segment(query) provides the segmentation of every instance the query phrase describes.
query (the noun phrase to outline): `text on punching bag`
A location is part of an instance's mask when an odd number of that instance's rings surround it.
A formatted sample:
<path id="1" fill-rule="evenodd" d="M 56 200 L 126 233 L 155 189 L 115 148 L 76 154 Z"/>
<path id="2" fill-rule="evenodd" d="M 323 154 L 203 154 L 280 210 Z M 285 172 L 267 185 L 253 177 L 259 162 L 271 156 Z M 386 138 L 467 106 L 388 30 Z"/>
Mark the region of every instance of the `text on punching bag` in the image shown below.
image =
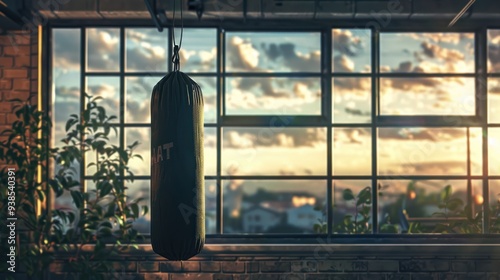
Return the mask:
<path id="1" fill-rule="evenodd" d="M 166 143 L 157 147 L 152 149 L 152 158 L 151 160 L 152 164 L 158 163 L 165 160 L 169 160 L 170 158 L 170 149 L 174 147 L 173 142 L 169 142 L 171 143 Z"/>

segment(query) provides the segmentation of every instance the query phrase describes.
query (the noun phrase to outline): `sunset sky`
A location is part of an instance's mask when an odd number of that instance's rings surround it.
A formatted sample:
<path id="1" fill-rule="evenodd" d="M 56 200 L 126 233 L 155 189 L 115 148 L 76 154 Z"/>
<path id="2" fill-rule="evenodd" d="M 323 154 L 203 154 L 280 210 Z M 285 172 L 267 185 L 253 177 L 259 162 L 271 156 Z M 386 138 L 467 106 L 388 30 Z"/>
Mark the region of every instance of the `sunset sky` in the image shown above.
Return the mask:
<path id="1" fill-rule="evenodd" d="M 333 128 L 333 175 L 371 175 L 371 134 L 377 132 L 378 148 L 378 175 L 466 175 L 466 128 L 380 128 L 376 132 L 358 125 L 371 122 L 371 81 L 369 76 L 362 76 L 371 71 L 370 33 L 365 30 L 333 29 L 332 73 L 352 73 L 353 77 L 332 77 L 332 99 L 333 123 L 353 123 L 353 128 Z M 314 32 L 226 32 L 226 72 L 265 73 L 283 72 L 290 73 L 290 77 L 231 77 L 226 79 L 226 115 L 321 115 L 320 45 L 321 33 Z M 226 175 L 327 175 L 327 142 L 326 128 L 224 127 L 222 141 L 222 171 Z M 382 33 L 380 37 L 380 73 L 393 73 L 474 74 L 474 33 Z M 460 77 L 393 77 L 380 79 L 380 106 L 382 115 L 474 115 L 474 78 Z M 152 88 L 168 69 L 168 32 L 160 33 L 151 28 L 126 28 L 126 72 L 161 72 L 146 77 L 128 76 L 125 81 L 125 122 L 147 125 L 150 121 L 150 98 Z M 80 81 L 80 29 L 54 29 L 53 34 L 53 81 L 52 88 L 55 146 L 64 134 L 64 124 L 69 115 L 79 111 Z M 201 86 L 205 100 L 205 123 L 216 122 L 216 29 L 184 29 L 181 53 L 181 71 L 214 73 L 213 77 L 193 77 Z M 94 72 L 119 72 L 119 29 L 108 28 L 94 29 L 87 29 L 88 37 L 87 70 Z M 112 116 L 119 114 L 120 82 L 118 73 L 114 76 L 87 76 L 86 92 L 104 98 L 103 105 Z M 131 167 L 136 175 L 150 175 L 150 128 L 126 128 L 126 143 L 137 140 L 142 143 L 137 150 L 146 162 L 135 161 Z M 492 78 L 488 80 L 489 123 L 500 123 L 500 78 Z M 215 128 L 205 128 L 205 175 L 216 175 L 216 141 Z M 495 155 L 500 147 L 500 129 L 492 127 L 489 131 L 489 175 L 500 175 L 500 157 Z M 481 175 L 482 169 L 481 129 L 470 128 L 472 175 Z M 490 72 L 500 73 L 500 31 L 494 30 L 488 32 L 489 52 L 488 68 Z M 323 184 L 306 184 L 301 187 L 324 195 Z M 139 193 L 148 195 L 148 181 L 136 183 Z M 365 181 L 344 182 L 346 186 L 365 186 Z M 492 193 L 500 192 L 500 183 L 491 181 Z M 395 189 L 401 190 L 408 182 L 394 181 Z M 309 73 L 312 77 L 292 76 L 298 72 Z M 290 186 L 277 184 L 276 188 L 284 190 Z M 464 184 L 456 183 L 462 189 Z"/>

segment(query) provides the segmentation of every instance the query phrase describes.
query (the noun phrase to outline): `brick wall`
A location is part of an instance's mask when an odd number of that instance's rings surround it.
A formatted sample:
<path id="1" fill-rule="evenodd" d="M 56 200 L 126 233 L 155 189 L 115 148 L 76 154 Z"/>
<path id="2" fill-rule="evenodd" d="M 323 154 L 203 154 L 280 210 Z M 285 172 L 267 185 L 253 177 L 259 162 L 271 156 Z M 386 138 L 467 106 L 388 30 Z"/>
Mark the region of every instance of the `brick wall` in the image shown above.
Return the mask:
<path id="1" fill-rule="evenodd" d="M 12 104 L 8 100 L 16 98 L 26 100 L 30 97 L 33 105 L 37 103 L 38 63 L 38 51 L 37 38 L 36 34 L 32 36 L 29 32 L 10 32 L 4 35 L 0 35 L 0 132 L 10 127 L 15 118 L 13 113 Z"/>
<path id="2" fill-rule="evenodd" d="M 246 257 L 216 257 L 195 257 L 188 261 L 167 261 L 152 255 L 147 256 L 130 258 L 125 262 L 116 262 L 117 275 L 118 279 L 136 279 L 189 280 L 193 279 L 210 280 L 238 280 L 242 279 L 279 280 L 283 279 L 298 280 L 303 279 L 320 280 L 324 279 L 355 280 L 444 280 L 451 279 L 462 280 L 491 280 L 500 279 L 500 258 L 456 256 L 398 256 L 392 255 L 374 257 L 370 256 L 339 256 L 319 258 L 311 256 L 298 256 L 268 257 L 264 256 Z M 68 268 L 61 262 L 52 264 L 51 271 L 58 271 L 52 273 L 50 279 L 68 279 Z"/>

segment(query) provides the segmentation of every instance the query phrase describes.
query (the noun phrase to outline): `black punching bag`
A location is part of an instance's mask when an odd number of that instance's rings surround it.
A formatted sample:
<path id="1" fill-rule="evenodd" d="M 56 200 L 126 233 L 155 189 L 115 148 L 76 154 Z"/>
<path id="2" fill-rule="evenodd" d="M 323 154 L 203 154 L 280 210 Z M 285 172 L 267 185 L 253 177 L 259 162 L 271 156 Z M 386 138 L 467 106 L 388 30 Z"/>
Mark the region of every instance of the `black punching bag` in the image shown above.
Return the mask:
<path id="1" fill-rule="evenodd" d="M 205 218 L 203 156 L 203 99 L 200 87 L 187 75 L 179 71 L 178 68 L 161 79 L 153 89 L 151 103 L 151 211 L 151 240 L 153 250 L 158 254 L 170 260 L 186 260 L 198 254 L 204 246 L 205 238 Z"/>

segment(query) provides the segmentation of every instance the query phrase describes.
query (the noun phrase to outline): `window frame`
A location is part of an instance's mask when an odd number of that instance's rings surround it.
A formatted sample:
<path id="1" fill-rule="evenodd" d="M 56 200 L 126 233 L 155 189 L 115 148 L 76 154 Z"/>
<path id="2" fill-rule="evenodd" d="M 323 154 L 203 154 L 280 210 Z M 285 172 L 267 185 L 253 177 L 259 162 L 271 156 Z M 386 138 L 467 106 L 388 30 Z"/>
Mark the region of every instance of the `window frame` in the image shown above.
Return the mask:
<path id="1" fill-rule="evenodd" d="M 491 241 L 498 239 L 498 235 L 488 234 L 489 217 L 483 218 L 483 234 L 461 235 L 444 234 L 440 236 L 424 234 L 414 235 L 404 234 L 388 235 L 378 233 L 378 213 L 377 181 L 388 176 L 377 175 L 377 128 L 386 127 L 443 126 L 436 122 L 436 116 L 379 116 L 379 79 L 386 75 L 379 73 L 379 42 L 380 32 L 440 32 L 432 27 L 422 27 L 417 24 L 411 24 L 403 28 L 388 27 L 379 29 L 371 26 L 371 72 L 361 75 L 371 77 L 371 123 L 357 124 L 353 123 L 339 124 L 332 123 L 332 78 L 337 77 L 362 76 L 358 73 L 333 73 L 331 65 L 332 61 L 332 28 L 365 28 L 369 26 L 365 21 L 361 23 L 333 25 L 329 23 L 291 24 L 283 28 L 278 20 L 269 27 L 256 23 L 250 24 L 230 22 L 226 24 L 219 22 L 204 24 L 194 21 L 183 24 L 187 28 L 217 28 L 217 50 L 216 73 L 189 73 L 190 76 L 216 76 L 217 82 L 216 122 L 203 125 L 216 128 L 217 142 L 217 175 L 205 178 L 217 180 L 217 234 L 207 235 L 208 243 L 221 244 L 237 242 L 241 243 L 258 244 L 285 241 L 293 243 L 308 244 L 311 240 L 317 244 L 317 237 L 326 236 L 331 242 L 362 243 L 377 240 L 389 243 L 402 239 L 410 242 L 415 242 L 450 239 L 465 243 L 482 243 L 486 239 Z M 225 92 L 225 31 L 260 31 L 264 32 L 275 31 L 284 32 L 291 31 L 321 31 L 321 87 L 322 91 L 321 116 L 279 116 L 292 119 L 289 127 L 319 126 L 327 128 L 327 176 L 223 176 L 221 172 L 222 126 L 266 126 L 276 120 L 274 116 L 226 116 L 222 115 Z M 333 179 L 365 179 L 372 180 L 372 215 L 372 234 L 359 234 L 342 235 L 334 234 L 330 225 L 327 234 L 300 235 L 278 234 L 253 235 L 245 234 L 223 234 L 221 181 L 230 177 L 245 179 L 327 179 L 328 224 L 332 225 L 332 211 Z M 372 176 L 336 176 L 332 174 L 332 129 L 336 127 L 366 127 L 372 129 Z M 71 22 L 63 21 L 50 21 L 45 30 L 43 40 L 46 44 L 43 67 L 48 70 L 42 77 L 42 87 L 49 93 L 52 81 L 52 44 L 51 29 L 56 28 L 81 28 L 81 46 L 86 45 L 85 28 L 116 27 L 120 29 L 120 72 L 111 74 L 120 76 L 120 122 L 118 126 L 122 132 L 126 127 L 149 127 L 145 124 L 137 125 L 124 125 L 124 81 L 127 76 L 148 76 L 152 73 L 133 72 L 125 73 L 125 28 L 144 27 L 155 28 L 151 24 L 140 21 L 112 21 L 99 24 L 94 21 Z M 487 78 L 500 77 L 500 73 L 488 73 L 486 68 L 487 56 L 487 29 L 497 29 L 482 25 L 466 27 L 455 27 L 443 32 L 471 32 L 475 34 L 474 48 L 475 72 L 470 75 L 475 76 L 476 116 L 459 117 L 464 127 L 470 126 L 481 127 L 485 136 L 489 127 L 500 127 L 500 124 L 488 124 L 488 99 Z M 500 176 L 489 176 L 488 161 L 488 148 L 487 137 L 483 137 L 483 172 L 481 176 L 395 176 L 399 179 L 411 178 L 428 179 L 482 179 L 483 185 L 484 208 L 489 207 L 489 180 L 499 180 Z M 80 91 L 84 92 L 86 85 L 86 65 L 81 63 Z M 51 94 L 42 98 L 46 110 L 51 111 Z M 171 31 L 168 27 L 168 53 L 172 53 Z M 86 61 L 85 46 L 81 51 L 81 62 Z M 124 145 L 124 133 L 119 134 L 120 145 Z M 136 179 L 150 179 L 150 176 L 136 176 Z M 109 75 L 106 73 L 96 72 L 90 75 Z M 46 173 L 47 179 L 51 171 L 48 166 Z M 173 66 L 169 63 L 168 67 L 169 73 Z M 163 75 L 167 73 L 158 72 L 153 74 Z M 82 175 L 83 180 L 89 179 Z M 85 164 L 81 165 L 82 172 Z"/>

